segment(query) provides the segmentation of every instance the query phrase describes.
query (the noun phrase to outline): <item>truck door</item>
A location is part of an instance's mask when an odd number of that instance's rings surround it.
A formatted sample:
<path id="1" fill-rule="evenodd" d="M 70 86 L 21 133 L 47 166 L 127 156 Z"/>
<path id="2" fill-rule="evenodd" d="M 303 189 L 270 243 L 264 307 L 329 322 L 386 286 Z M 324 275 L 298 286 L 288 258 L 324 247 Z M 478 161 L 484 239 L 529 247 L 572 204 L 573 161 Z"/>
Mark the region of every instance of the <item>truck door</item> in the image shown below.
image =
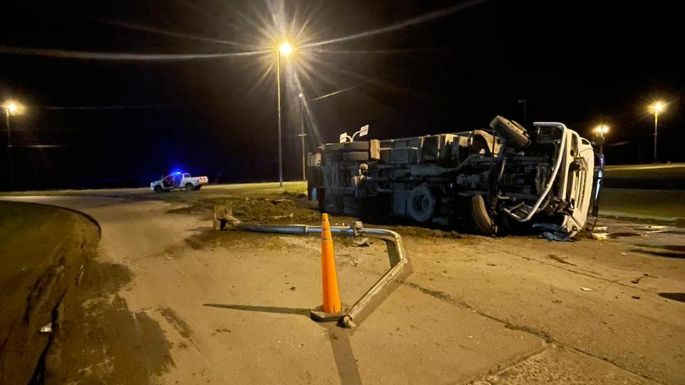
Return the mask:
<path id="1" fill-rule="evenodd" d="M 179 173 L 173 175 L 173 187 L 176 188 L 180 188 L 183 177 L 183 175 Z"/>

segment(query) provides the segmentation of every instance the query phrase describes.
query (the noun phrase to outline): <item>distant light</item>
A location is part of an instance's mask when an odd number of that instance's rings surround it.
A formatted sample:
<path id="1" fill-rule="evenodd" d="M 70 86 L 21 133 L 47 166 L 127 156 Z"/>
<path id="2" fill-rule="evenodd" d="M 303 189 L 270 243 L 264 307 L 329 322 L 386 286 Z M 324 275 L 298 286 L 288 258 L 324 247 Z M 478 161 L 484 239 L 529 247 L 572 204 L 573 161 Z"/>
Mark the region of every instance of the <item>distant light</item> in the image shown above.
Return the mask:
<path id="1" fill-rule="evenodd" d="M 606 135 L 609 131 L 610 127 L 608 125 L 604 124 L 600 124 L 593 129 L 593 133 L 597 134 Z"/>
<path id="2" fill-rule="evenodd" d="M 9 100 L 4 103 L 3 103 L 2 107 L 11 115 L 15 115 L 20 114 L 22 113 L 24 108 L 21 104 L 16 101 L 12 100 Z"/>
<path id="3" fill-rule="evenodd" d="M 303 98 L 304 97 L 303 93 L 300 92 L 298 96 L 300 97 L 298 98 Z"/>
<path id="4" fill-rule="evenodd" d="M 280 44 L 278 49 L 279 49 L 280 54 L 286 57 L 290 55 L 293 52 L 294 48 L 289 42 L 285 41 Z"/>
<path id="5" fill-rule="evenodd" d="M 662 101 L 655 101 L 654 103 L 650 105 L 650 109 L 653 113 L 658 114 L 664 111 L 666 107 L 666 103 L 665 103 Z"/>

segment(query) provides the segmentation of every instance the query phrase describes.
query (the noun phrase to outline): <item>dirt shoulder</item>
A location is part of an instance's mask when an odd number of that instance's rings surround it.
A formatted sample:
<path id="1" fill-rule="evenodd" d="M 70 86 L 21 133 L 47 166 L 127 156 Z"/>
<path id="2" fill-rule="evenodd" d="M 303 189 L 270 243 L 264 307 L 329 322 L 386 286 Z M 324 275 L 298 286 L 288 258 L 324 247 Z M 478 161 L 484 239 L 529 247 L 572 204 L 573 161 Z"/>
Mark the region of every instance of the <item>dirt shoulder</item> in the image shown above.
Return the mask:
<path id="1" fill-rule="evenodd" d="M 40 359 L 53 334 L 40 332 L 41 327 L 53 322 L 58 308 L 66 292 L 75 285 L 99 238 L 97 226 L 83 216 L 58 208 L 27 203 L 0 202 L 0 300 L 2 311 L 0 317 L 0 382 L 4 384 L 25 384 L 29 382 Z"/>

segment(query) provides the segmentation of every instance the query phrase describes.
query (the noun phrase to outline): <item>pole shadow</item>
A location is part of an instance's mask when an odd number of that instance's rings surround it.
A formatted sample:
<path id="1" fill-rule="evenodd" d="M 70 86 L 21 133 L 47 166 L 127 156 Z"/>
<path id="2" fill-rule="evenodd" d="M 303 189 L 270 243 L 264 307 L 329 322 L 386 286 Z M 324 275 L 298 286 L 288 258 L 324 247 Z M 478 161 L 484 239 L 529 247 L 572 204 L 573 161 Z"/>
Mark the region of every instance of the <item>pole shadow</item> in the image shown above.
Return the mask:
<path id="1" fill-rule="evenodd" d="M 337 369 L 341 385 L 362 385 L 362 381 L 355 356 L 349 338 L 351 334 L 350 330 L 337 327 L 334 323 L 322 324 L 326 328 Z"/>
<path id="2" fill-rule="evenodd" d="M 262 312 L 280 314 L 286 314 L 301 315 L 309 317 L 310 309 L 296 308 L 279 307 L 263 306 L 243 305 L 229 304 L 215 304 L 207 303 L 202 306 L 236 310 L 243 311 L 258 312 Z"/>
<path id="3" fill-rule="evenodd" d="M 361 377 L 350 341 L 351 330 L 338 327 L 334 322 L 318 324 L 327 330 L 326 331 L 332 350 L 339 378 L 342 385 L 362 385 Z M 304 316 L 310 319 L 310 309 L 251 305 L 223 304 L 206 303 L 202 306 L 233 310 L 282 314 L 288 314 Z"/>

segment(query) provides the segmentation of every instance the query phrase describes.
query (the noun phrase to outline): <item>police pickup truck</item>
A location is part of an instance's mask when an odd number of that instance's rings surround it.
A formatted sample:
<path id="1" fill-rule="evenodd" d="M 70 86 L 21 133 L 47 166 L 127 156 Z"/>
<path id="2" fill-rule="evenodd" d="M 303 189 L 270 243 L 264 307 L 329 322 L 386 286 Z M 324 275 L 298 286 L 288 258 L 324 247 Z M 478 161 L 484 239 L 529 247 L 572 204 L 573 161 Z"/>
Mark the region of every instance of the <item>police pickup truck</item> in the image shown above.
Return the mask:
<path id="1" fill-rule="evenodd" d="M 193 177 L 188 173 L 175 172 L 149 184 L 150 188 L 153 192 L 159 193 L 165 191 L 170 191 L 174 189 L 184 190 L 187 191 L 200 190 L 202 186 L 208 184 L 208 178 L 205 176 Z"/>

